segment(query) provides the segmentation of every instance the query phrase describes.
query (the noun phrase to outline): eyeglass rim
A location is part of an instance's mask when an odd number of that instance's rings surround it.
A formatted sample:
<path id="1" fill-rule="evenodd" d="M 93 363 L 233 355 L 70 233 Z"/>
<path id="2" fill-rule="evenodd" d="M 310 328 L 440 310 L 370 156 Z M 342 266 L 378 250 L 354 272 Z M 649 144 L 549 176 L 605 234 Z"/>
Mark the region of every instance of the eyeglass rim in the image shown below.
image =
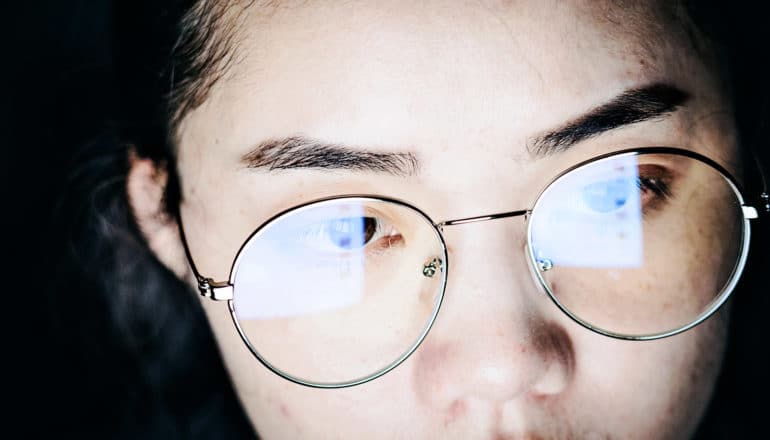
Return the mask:
<path id="1" fill-rule="evenodd" d="M 740 186 L 732 174 L 717 162 L 699 153 L 684 148 L 654 146 L 631 148 L 610 152 L 584 160 L 560 172 L 539 192 L 531 209 L 520 211 L 513 215 L 524 215 L 527 225 L 527 250 L 530 262 L 529 266 L 535 276 L 536 281 L 561 311 L 579 325 L 604 336 L 626 340 L 653 340 L 675 335 L 696 326 L 707 319 L 721 307 L 731 294 L 739 280 L 747 260 L 750 241 L 750 219 L 744 215 L 744 235 L 739 263 L 731 276 L 731 281 L 723 290 L 716 301 L 693 322 L 674 330 L 653 335 L 631 336 L 610 332 L 583 321 L 562 305 L 550 290 L 535 266 L 536 262 L 531 245 L 532 223 L 530 217 L 542 199 L 542 195 L 559 180 L 576 169 L 600 161 L 625 155 L 670 154 L 688 157 L 699 161 L 715 169 L 729 183 L 741 206 L 746 207 Z M 287 208 L 272 216 L 258 227 L 244 240 L 235 257 L 230 269 L 229 284 L 234 287 L 234 279 L 242 256 L 258 233 L 274 221 L 283 216 L 309 206 L 331 201 L 360 199 L 391 203 L 405 207 L 419 214 L 432 226 L 440 241 L 444 259 L 444 269 L 440 297 L 430 321 L 415 344 L 396 361 L 377 372 L 359 379 L 343 383 L 314 383 L 287 374 L 266 361 L 254 348 L 245 336 L 235 313 L 232 297 L 227 300 L 230 313 L 239 335 L 252 353 L 263 365 L 274 373 L 292 382 L 316 388 L 342 388 L 361 384 L 375 379 L 391 371 L 413 354 L 426 337 L 433 325 L 443 304 L 448 276 L 450 262 L 443 233 L 443 226 L 452 225 L 455 221 L 436 222 L 425 212 L 408 202 L 387 196 L 367 194 L 347 194 L 320 198 Z M 196 269 L 184 235 L 180 214 L 179 225 L 188 259 L 199 282 L 211 280 L 202 276 Z M 500 218 L 499 214 L 483 217 L 489 219 Z"/>
<path id="2" fill-rule="evenodd" d="M 404 207 L 420 215 L 436 234 L 441 247 L 442 258 L 441 283 L 439 295 L 434 306 L 430 317 L 417 338 L 398 358 L 371 374 L 345 381 L 337 382 L 323 382 L 313 381 L 295 376 L 282 370 L 263 357 L 247 337 L 235 312 L 234 298 L 227 299 L 228 307 L 232 320 L 240 337 L 247 347 L 260 363 L 274 373 L 285 379 L 298 384 L 314 388 L 331 389 L 344 388 L 359 385 L 376 379 L 391 371 L 400 365 L 416 351 L 428 335 L 436 320 L 444 300 L 449 270 L 448 253 L 445 241 L 442 232 L 428 215 L 414 206 L 406 202 L 385 197 L 365 195 L 344 195 L 324 198 L 308 202 L 282 211 L 261 224 L 245 241 L 238 252 L 232 266 L 229 281 L 231 285 L 235 286 L 235 277 L 242 257 L 247 251 L 259 233 L 282 217 L 295 214 L 305 209 L 316 207 L 323 204 L 344 200 L 355 201 L 384 202 Z"/>
<path id="3" fill-rule="evenodd" d="M 631 335 L 611 331 L 590 323 L 574 313 L 560 301 L 545 280 L 537 265 L 537 261 L 532 245 L 533 223 L 532 218 L 537 212 L 537 208 L 546 193 L 561 180 L 576 170 L 588 165 L 625 156 L 639 156 L 659 154 L 678 155 L 699 161 L 717 171 L 730 187 L 737 200 L 739 207 L 746 207 L 745 201 L 738 182 L 731 173 L 715 161 L 703 155 L 690 150 L 672 147 L 644 147 L 617 151 L 601 155 L 579 163 L 568 168 L 556 176 L 537 196 L 527 219 L 527 229 L 526 250 L 528 257 L 530 270 L 539 285 L 562 312 L 579 325 L 598 334 L 616 339 L 634 341 L 649 341 L 661 339 L 679 334 L 695 327 L 716 313 L 732 294 L 740 279 L 747 262 L 751 239 L 751 227 L 749 217 L 743 212 L 743 230 L 740 256 L 730 275 L 730 280 L 714 298 L 706 309 L 691 321 L 676 328 L 651 334 Z"/>

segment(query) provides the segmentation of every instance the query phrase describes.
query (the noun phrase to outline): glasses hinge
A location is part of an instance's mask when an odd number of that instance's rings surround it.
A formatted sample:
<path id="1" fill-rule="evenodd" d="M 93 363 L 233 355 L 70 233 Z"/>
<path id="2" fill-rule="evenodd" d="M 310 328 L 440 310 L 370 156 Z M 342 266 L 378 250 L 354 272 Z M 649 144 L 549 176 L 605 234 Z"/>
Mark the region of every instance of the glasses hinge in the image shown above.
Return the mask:
<path id="1" fill-rule="evenodd" d="M 762 204 L 761 209 L 763 209 L 765 213 L 770 213 L 770 196 L 767 192 L 763 192 L 760 196 L 761 204 Z"/>
<path id="2" fill-rule="evenodd" d="M 200 278 L 198 281 L 198 288 L 201 295 L 218 301 L 223 300 L 231 300 L 233 297 L 233 286 L 227 282 L 217 282 L 210 278 Z"/>

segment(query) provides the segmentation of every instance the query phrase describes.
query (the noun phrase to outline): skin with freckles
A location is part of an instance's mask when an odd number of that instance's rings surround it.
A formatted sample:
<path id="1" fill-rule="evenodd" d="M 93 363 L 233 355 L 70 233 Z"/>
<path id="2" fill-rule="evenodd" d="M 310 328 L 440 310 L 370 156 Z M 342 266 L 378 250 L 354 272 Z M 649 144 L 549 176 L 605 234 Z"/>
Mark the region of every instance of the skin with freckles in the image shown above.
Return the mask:
<path id="1" fill-rule="evenodd" d="M 217 280 L 227 280 L 232 261 L 246 236 L 276 213 L 309 200 L 343 194 L 377 194 L 406 200 L 439 221 L 531 207 L 539 191 L 564 169 L 597 155 L 627 148 L 658 145 L 682 147 L 708 156 L 732 172 L 739 171 L 730 108 L 705 55 L 659 12 L 637 5 L 623 9 L 601 2 L 362 2 L 313 1 L 267 9 L 257 5 L 245 9 L 236 46 L 237 59 L 203 104 L 184 118 L 178 132 L 178 164 L 184 201 L 181 210 L 190 251 L 200 272 Z M 241 401 L 257 432 L 266 439 L 319 438 L 500 438 L 687 438 L 695 430 L 710 398 L 723 355 L 726 308 L 690 331 L 658 341 L 630 342 L 603 337 L 572 322 L 541 291 L 527 268 L 524 220 L 515 218 L 447 228 L 444 233 L 452 266 L 443 305 L 435 325 L 420 348 L 399 367 L 377 380 L 348 389 L 320 390 L 295 385 L 271 373 L 254 359 L 234 328 L 226 304 L 203 299 L 205 309 Z M 245 167 L 241 158 L 262 141 L 297 135 L 384 152 L 412 153 L 421 164 L 415 173 L 402 176 L 356 170 L 289 169 L 272 171 Z M 536 159 L 528 148 L 532 140 L 629 90 L 655 83 L 673 84 L 691 97 L 673 112 L 583 140 L 566 151 Z M 161 260 L 194 283 L 177 236 L 154 248 Z M 174 229 L 142 224 L 142 195 L 131 197 L 145 233 L 168 236 Z M 702 257 L 693 249 L 683 266 L 694 271 Z M 696 287 L 689 278 L 682 283 L 683 292 Z M 662 278 L 673 268 L 657 265 Z M 129 181 L 143 179 L 139 167 Z"/>

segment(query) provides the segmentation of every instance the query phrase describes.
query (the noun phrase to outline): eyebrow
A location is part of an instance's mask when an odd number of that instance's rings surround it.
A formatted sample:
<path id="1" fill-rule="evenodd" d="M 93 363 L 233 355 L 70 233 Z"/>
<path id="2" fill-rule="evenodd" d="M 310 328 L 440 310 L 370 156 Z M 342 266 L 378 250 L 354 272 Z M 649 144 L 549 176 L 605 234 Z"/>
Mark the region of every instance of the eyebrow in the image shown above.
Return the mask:
<path id="1" fill-rule="evenodd" d="M 529 151 L 536 156 L 542 157 L 565 151 L 572 146 L 580 142 L 620 127 L 644 121 L 662 117 L 674 111 L 689 99 L 689 94 L 674 86 L 661 83 L 655 83 L 650 85 L 625 91 L 610 101 L 591 110 L 559 128 L 533 139 L 528 146 Z"/>
<path id="2" fill-rule="evenodd" d="M 413 176 L 419 172 L 420 163 L 413 152 L 372 152 L 363 148 L 328 142 L 304 136 L 290 136 L 265 140 L 240 158 L 247 168 L 273 170 L 305 169 L 362 171 L 388 174 L 398 176 Z M 625 91 L 610 101 L 597 107 L 556 129 L 533 139 L 527 147 L 535 156 L 542 157 L 565 151 L 577 143 L 620 127 L 664 116 L 674 111 L 689 99 L 689 94 L 672 85 L 656 83 L 650 85 Z"/>
<path id="3" fill-rule="evenodd" d="M 304 169 L 339 169 L 355 171 L 364 171 L 389 174 L 399 176 L 413 176 L 419 171 L 420 165 L 415 155 L 409 152 L 373 152 L 340 144 L 323 142 L 319 140 L 302 136 L 291 136 L 286 138 L 270 139 L 262 142 L 241 158 L 248 168 L 264 168 L 269 170 Z"/>

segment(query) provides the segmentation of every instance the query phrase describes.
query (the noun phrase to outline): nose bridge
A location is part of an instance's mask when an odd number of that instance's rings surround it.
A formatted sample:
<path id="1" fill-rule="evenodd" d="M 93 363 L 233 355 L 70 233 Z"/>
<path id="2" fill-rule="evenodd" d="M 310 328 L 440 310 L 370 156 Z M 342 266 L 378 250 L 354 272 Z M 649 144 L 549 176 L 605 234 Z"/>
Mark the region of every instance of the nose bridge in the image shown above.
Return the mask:
<path id="1" fill-rule="evenodd" d="M 563 339 L 552 324 L 553 320 L 543 315 L 547 298 L 539 295 L 528 269 L 525 251 L 526 222 L 511 217 L 525 216 L 528 211 L 514 211 L 502 215 L 482 216 L 445 223 L 445 236 L 450 261 L 445 299 L 437 321 L 417 355 L 417 378 L 425 400 L 444 405 L 470 397 L 500 402 L 513 399 L 523 393 L 538 389 L 546 372 L 550 371 L 547 388 L 552 391 L 562 389 L 565 368 L 549 368 L 568 358 L 555 347 L 567 347 L 567 343 L 553 343 Z M 481 221 L 508 218 L 486 224 Z"/>
<path id="2" fill-rule="evenodd" d="M 463 303 L 479 298 L 484 304 L 475 304 L 476 311 L 494 304 L 503 306 L 509 311 L 522 312 L 524 297 L 528 297 L 535 285 L 529 272 L 525 249 L 526 239 L 526 223 L 523 219 L 511 218 L 522 214 L 503 217 L 486 218 L 500 220 L 488 223 L 477 218 L 461 223 L 452 223 L 442 230 L 447 243 L 449 267 L 445 308 L 453 307 L 453 303 Z M 442 314 L 451 314 L 449 310 L 442 310 Z M 504 311 L 498 308 L 497 312 Z"/>
<path id="3" fill-rule="evenodd" d="M 450 268 L 447 290 L 451 292 L 462 285 L 464 290 L 470 285 L 475 290 L 488 290 L 490 285 L 524 294 L 534 283 L 529 269 L 526 249 L 528 220 L 531 210 L 518 210 L 444 221 L 436 225 L 441 232 L 446 243 Z"/>

